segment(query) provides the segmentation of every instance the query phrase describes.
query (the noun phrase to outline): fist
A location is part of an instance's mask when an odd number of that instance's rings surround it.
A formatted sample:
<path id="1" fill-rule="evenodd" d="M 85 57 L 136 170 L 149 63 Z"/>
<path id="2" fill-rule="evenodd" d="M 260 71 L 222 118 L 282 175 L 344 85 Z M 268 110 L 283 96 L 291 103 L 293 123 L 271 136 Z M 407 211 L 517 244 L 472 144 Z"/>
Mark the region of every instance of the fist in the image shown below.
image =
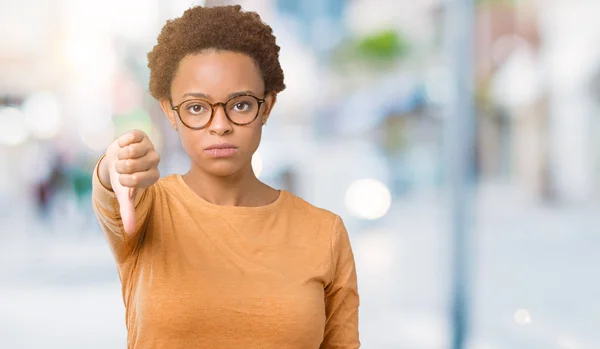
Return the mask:
<path id="1" fill-rule="evenodd" d="M 134 234 L 136 226 L 135 205 L 135 197 L 138 189 L 150 187 L 161 177 L 158 168 L 160 157 L 147 135 L 142 130 L 132 130 L 120 137 L 111 144 L 107 150 L 106 156 L 110 185 L 119 203 L 121 216 L 125 232 L 129 234 Z"/>
<path id="2" fill-rule="evenodd" d="M 123 135 L 116 140 L 116 145 L 113 150 L 114 170 L 119 184 L 124 187 L 136 189 L 149 187 L 159 179 L 160 175 L 158 168 L 160 157 L 154 146 L 146 134 L 140 130 L 132 130 Z M 111 185 L 113 181 L 111 175 Z"/>

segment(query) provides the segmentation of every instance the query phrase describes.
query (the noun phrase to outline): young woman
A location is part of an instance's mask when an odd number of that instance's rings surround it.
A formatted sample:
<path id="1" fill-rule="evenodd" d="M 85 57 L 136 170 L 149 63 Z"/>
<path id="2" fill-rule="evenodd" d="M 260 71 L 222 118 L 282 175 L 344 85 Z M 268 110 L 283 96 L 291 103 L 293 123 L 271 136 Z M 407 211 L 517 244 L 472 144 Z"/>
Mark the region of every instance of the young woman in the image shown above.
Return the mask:
<path id="1" fill-rule="evenodd" d="M 188 10 L 181 17 L 166 23 L 159 36 L 157 44 L 149 54 L 150 92 L 157 99 L 191 161 L 190 171 L 183 175 L 173 174 L 159 179 L 159 156 L 146 134 L 138 130 L 127 132 L 112 143 L 98 163 L 93 183 L 93 202 L 96 215 L 115 257 L 122 285 L 128 333 L 128 348 L 225 348 L 230 349 L 275 348 L 280 349 L 359 348 L 358 315 L 359 300 L 354 260 L 347 232 L 339 216 L 315 207 L 289 192 L 272 188 L 258 180 L 251 167 L 252 156 L 260 143 L 262 128 L 274 107 L 278 93 L 285 88 L 277 44 L 269 26 L 263 23 L 257 14 L 242 11 L 239 5 L 209 8 L 195 7 Z"/>

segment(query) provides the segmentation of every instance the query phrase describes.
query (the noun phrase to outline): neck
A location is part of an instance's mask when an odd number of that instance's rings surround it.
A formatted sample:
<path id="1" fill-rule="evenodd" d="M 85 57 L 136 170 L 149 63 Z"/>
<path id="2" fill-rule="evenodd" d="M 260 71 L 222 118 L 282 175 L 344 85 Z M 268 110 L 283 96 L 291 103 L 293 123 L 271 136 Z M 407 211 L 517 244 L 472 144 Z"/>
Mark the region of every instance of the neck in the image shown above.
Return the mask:
<path id="1" fill-rule="evenodd" d="M 222 177 L 211 175 L 193 165 L 189 172 L 183 175 L 184 180 L 189 187 L 199 196 L 203 199 L 214 204 L 224 206 L 245 206 L 249 207 L 265 205 L 276 200 L 277 191 L 263 183 L 256 177 L 250 165 L 240 171 L 229 176 Z"/>

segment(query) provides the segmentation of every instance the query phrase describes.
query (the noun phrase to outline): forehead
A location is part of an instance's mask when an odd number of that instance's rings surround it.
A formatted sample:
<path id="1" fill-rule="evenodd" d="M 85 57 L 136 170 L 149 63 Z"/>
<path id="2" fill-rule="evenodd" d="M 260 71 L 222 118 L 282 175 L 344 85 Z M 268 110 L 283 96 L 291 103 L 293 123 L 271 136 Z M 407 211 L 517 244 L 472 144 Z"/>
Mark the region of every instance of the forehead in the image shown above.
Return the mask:
<path id="1" fill-rule="evenodd" d="M 171 95 L 175 101 L 180 100 L 185 93 L 203 93 L 215 100 L 223 100 L 231 93 L 242 91 L 251 91 L 261 97 L 264 91 L 264 83 L 260 70 L 253 59 L 245 54 L 228 51 L 206 51 L 201 53 L 186 56 L 181 61 L 171 85 Z"/>

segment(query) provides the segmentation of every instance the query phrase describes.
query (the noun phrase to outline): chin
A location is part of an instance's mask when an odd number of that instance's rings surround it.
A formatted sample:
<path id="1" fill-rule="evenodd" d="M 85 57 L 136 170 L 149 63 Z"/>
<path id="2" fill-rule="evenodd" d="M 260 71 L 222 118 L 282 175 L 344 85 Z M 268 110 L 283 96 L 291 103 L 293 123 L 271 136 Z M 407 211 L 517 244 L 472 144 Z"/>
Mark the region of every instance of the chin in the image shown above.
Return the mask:
<path id="1" fill-rule="evenodd" d="M 226 161 L 216 161 L 211 164 L 205 164 L 205 166 L 202 166 L 203 170 L 207 173 L 216 177 L 228 177 L 236 174 L 241 172 L 244 167 L 239 164 Z"/>

